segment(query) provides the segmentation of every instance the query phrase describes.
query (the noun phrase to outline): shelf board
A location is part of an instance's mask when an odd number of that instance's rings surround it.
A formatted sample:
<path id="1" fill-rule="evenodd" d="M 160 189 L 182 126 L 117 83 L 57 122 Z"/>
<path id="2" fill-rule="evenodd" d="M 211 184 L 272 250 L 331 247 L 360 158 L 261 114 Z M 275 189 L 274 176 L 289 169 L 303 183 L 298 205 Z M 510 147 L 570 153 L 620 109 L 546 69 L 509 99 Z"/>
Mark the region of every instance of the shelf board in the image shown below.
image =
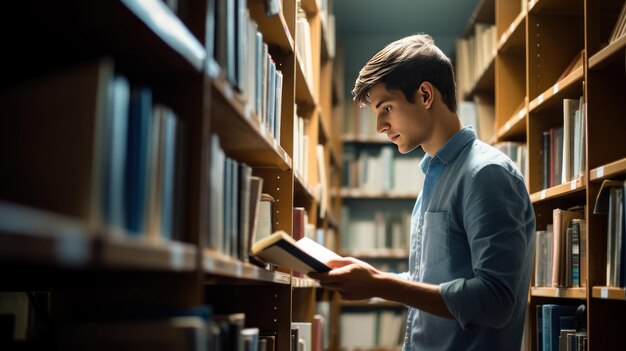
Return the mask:
<path id="1" fill-rule="evenodd" d="M 528 12 L 533 15 L 538 14 L 549 14 L 570 15 L 575 14 L 582 15 L 583 6 L 577 6 L 577 3 L 570 0 L 530 0 L 528 6 Z"/>
<path id="2" fill-rule="evenodd" d="M 495 85 L 495 62 L 496 52 L 494 52 L 490 60 L 488 65 L 484 68 L 479 77 L 473 84 L 471 88 L 467 93 L 465 97 L 466 100 L 471 100 L 471 97 L 479 93 L 488 92 L 493 92 Z"/>
<path id="3" fill-rule="evenodd" d="M 365 191 L 358 189 L 352 189 L 342 188 L 338 194 L 343 198 L 368 199 L 403 199 L 414 200 L 418 198 L 419 193 L 396 192 L 392 191 L 386 192 L 373 192 Z"/>
<path id="4" fill-rule="evenodd" d="M 211 80 L 212 89 L 219 99 L 213 99 L 212 107 L 220 110 L 211 114 L 215 119 L 215 129 L 220 137 L 221 146 L 226 152 L 228 156 L 254 167 L 277 167 L 285 171 L 292 167 L 292 160 L 279 143 L 259 120 L 250 105 L 246 103 L 239 93 L 233 89 L 220 72 Z M 242 140 L 247 141 L 242 144 Z"/>
<path id="5" fill-rule="evenodd" d="M 328 18 L 329 18 L 327 13 L 327 17 L 320 16 L 321 32 L 321 59 L 323 63 L 334 58 L 334 48 L 331 48 L 329 40 Z"/>
<path id="6" fill-rule="evenodd" d="M 564 195 L 582 191 L 586 189 L 586 183 L 585 176 L 580 176 L 574 180 L 531 194 L 530 197 L 532 203 L 537 203 L 542 201 L 551 199 L 559 197 Z"/>
<path id="7" fill-rule="evenodd" d="M 405 249 L 392 249 L 383 248 L 379 249 L 359 250 L 344 251 L 340 253 L 341 256 L 348 257 L 353 257 L 361 259 L 408 259 L 410 253 Z"/>
<path id="8" fill-rule="evenodd" d="M 380 134 L 366 136 L 347 134 L 342 136 L 342 142 L 347 143 L 353 143 L 374 144 L 393 144 L 385 136 Z"/>
<path id="9" fill-rule="evenodd" d="M 310 80 L 306 77 L 304 73 L 303 60 L 301 60 L 298 53 L 296 53 L 296 94 L 295 99 L 297 104 L 299 108 L 306 107 L 310 109 L 314 109 L 317 105 L 316 99 L 313 90 Z"/>
<path id="10" fill-rule="evenodd" d="M 539 287 L 531 287 L 531 296 L 538 297 L 568 298 L 571 299 L 586 299 L 586 287 L 561 288 Z"/>
<path id="11" fill-rule="evenodd" d="M 203 46 L 172 11 L 163 1 L 155 0 L 122 0 L 121 2 L 138 18 L 144 22 L 160 39 L 171 47 L 175 51 L 187 60 L 196 70 L 202 71 L 206 56 L 206 52 Z"/>
<path id="12" fill-rule="evenodd" d="M 321 287 L 320 283 L 317 281 L 307 277 L 293 277 L 292 275 L 291 280 L 291 286 L 294 288 L 317 288 Z"/>
<path id="13" fill-rule="evenodd" d="M 282 9 L 278 14 L 271 16 L 265 16 L 265 6 L 262 0 L 255 0 L 253 1 L 248 1 L 248 5 L 251 17 L 258 25 L 258 29 L 262 34 L 265 42 L 271 45 L 275 45 L 288 52 L 294 52 L 294 41 L 289 30 Z"/>
<path id="14" fill-rule="evenodd" d="M 303 178 L 297 170 L 294 170 L 293 175 L 294 173 L 294 186 L 295 184 L 294 190 L 296 194 L 302 194 L 306 198 L 307 202 L 318 201 L 317 194 L 304 180 Z"/>
<path id="15" fill-rule="evenodd" d="M 571 94 L 578 88 L 580 91 L 580 95 L 582 95 L 582 84 L 577 83 L 582 83 L 584 76 L 584 68 L 582 65 L 560 81 L 555 84 L 530 102 L 529 105 L 530 112 L 537 112 L 549 107 L 559 104 L 562 106 L 562 99 Z"/>
<path id="16" fill-rule="evenodd" d="M 291 276 L 286 273 L 270 271 L 264 269 L 235 259 L 210 249 L 205 249 L 203 253 L 203 269 L 206 275 L 223 277 L 238 280 L 245 280 L 262 282 L 266 282 L 289 285 L 291 282 Z"/>
<path id="17" fill-rule="evenodd" d="M 624 55 L 624 49 L 626 46 L 626 35 L 624 35 L 619 38 L 613 42 L 609 44 L 591 57 L 589 59 L 589 69 L 592 70 L 600 69 L 617 57 L 619 55 Z"/>
<path id="18" fill-rule="evenodd" d="M 369 300 L 346 301 L 342 300 L 340 303 L 342 307 L 404 307 L 404 305 L 397 302 L 385 300 L 377 298 L 373 298 Z"/>
<path id="19" fill-rule="evenodd" d="M 526 133 L 526 121 L 527 111 L 524 105 L 520 110 L 515 113 L 512 117 L 507 120 L 503 126 L 499 128 L 496 134 L 498 141 L 505 141 L 513 139 L 525 139 Z"/>
<path id="20" fill-rule="evenodd" d="M 620 160 L 595 168 L 590 171 L 590 181 L 601 181 L 615 177 L 623 177 L 626 173 L 626 158 Z"/>
<path id="21" fill-rule="evenodd" d="M 523 10 L 513 21 L 510 25 L 508 29 L 502 34 L 498 40 L 498 52 L 503 54 L 511 52 L 515 52 L 524 53 L 525 44 L 525 25 L 526 15 Z"/>
<path id="22" fill-rule="evenodd" d="M 122 233 L 102 232 L 98 233 L 88 229 L 82 221 L 50 212 L 10 203 L 0 202 L 0 256 L 2 261 L 19 264 L 43 264 L 64 267 L 98 269 L 127 269 L 181 271 L 192 271 L 196 269 L 197 245 L 171 241 L 152 243 L 142 240 L 125 238 Z"/>
<path id="23" fill-rule="evenodd" d="M 611 287 L 601 286 L 593 286 L 592 289 L 592 294 L 593 298 L 626 301 L 626 289 L 624 288 Z"/>

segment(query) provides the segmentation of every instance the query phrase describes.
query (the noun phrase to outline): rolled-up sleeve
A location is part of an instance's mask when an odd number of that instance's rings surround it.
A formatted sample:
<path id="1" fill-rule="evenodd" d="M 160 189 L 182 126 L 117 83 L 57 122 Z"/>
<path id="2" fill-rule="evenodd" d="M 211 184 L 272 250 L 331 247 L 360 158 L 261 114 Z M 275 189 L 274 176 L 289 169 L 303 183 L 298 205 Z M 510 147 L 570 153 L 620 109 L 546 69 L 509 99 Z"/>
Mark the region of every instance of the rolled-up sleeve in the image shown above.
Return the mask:
<path id="1" fill-rule="evenodd" d="M 500 328 L 506 325 L 513 313 L 518 299 L 527 299 L 526 295 L 522 296 L 520 287 L 527 286 L 528 282 L 524 282 L 524 271 L 532 268 L 528 253 L 533 243 L 529 228 L 534 226 L 534 214 L 523 181 L 501 165 L 488 165 L 479 170 L 474 176 L 464 197 L 463 220 L 470 249 L 474 277 L 467 279 L 461 278 L 440 284 L 439 290 L 448 309 L 465 330 L 469 324 L 477 324 L 495 328 Z"/>

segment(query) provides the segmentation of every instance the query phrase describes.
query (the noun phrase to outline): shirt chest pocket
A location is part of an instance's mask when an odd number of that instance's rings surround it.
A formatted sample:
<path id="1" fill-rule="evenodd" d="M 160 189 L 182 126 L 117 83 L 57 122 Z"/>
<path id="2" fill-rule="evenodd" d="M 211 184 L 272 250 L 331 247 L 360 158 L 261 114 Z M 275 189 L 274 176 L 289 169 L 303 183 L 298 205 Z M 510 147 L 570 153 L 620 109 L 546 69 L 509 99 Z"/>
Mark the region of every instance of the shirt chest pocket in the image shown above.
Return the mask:
<path id="1" fill-rule="evenodd" d="M 422 266 L 426 267 L 434 265 L 449 257 L 450 257 L 449 217 L 448 212 L 426 212 L 424 216 L 424 225 L 422 259 Z"/>

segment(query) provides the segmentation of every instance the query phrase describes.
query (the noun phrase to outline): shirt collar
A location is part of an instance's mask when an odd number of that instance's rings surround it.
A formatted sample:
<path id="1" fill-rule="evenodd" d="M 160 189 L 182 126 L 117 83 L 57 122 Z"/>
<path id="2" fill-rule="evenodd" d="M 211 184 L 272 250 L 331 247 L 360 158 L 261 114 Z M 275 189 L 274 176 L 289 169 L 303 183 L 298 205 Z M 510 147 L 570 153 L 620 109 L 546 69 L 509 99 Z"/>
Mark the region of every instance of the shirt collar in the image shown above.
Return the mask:
<path id="1" fill-rule="evenodd" d="M 476 134 L 472 126 L 466 126 L 454 134 L 434 156 L 441 161 L 443 165 L 453 161 L 469 142 L 473 142 L 476 138 Z M 426 153 L 420 164 L 422 170 L 425 174 L 432 157 Z"/>

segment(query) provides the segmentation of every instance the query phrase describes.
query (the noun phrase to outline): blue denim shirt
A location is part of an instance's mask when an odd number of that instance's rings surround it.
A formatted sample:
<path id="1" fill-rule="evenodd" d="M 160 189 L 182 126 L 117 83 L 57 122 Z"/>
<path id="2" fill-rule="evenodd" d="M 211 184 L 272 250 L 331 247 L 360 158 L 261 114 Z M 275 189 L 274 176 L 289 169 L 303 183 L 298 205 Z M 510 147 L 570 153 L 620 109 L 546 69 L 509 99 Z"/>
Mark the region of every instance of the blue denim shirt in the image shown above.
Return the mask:
<path id="1" fill-rule="evenodd" d="M 444 301 L 455 320 L 441 318 L 413 308 L 409 309 L 404 350 L 519 350 L 524 326 L 530 278 L 533 262 L 535 222 L 534 212 L 521 174 L 511 160 L 501 152 L 477 139 L 472 127 L 465 127 L 454 135 L 433 158 L 427 154 L 420 165 L 425 175 L 425 183 L 412 214 L 409 266 L 409 280 L 437 284 Z"/>

